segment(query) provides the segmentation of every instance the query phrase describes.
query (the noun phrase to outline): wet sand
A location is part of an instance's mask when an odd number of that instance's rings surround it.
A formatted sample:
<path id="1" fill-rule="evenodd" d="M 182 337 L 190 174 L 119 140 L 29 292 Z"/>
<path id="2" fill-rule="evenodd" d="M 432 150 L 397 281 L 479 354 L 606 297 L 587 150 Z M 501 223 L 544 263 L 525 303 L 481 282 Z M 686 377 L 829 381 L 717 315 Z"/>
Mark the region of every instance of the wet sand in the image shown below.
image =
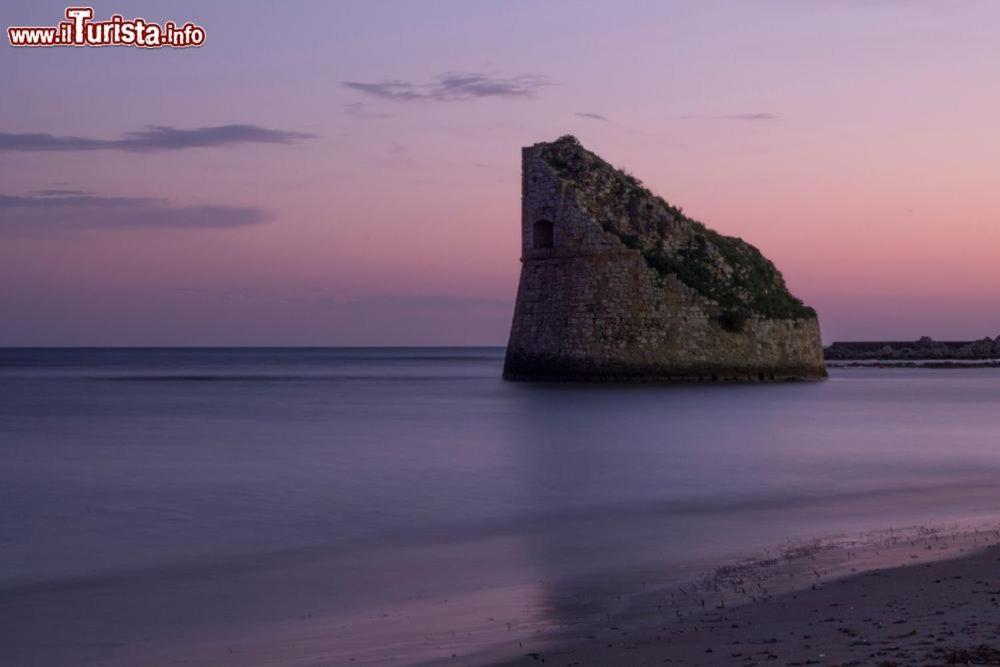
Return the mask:
<path id="1" fill-rule="evenodd" d="M 561 641 L 546 647 L 530 648 L 511 665 L 663 665 L 936 665 L 959 664 L 1000 665 L 1000 536 L 995 529 L 952 532 L 939 530 L 916 529 L 873 536 L 870 542 L 828 542 L 791 548 L 776 557 L 727 566 L 689 586 L 650 593 L 632 601 L 595 628 L 566 632 Z"/>

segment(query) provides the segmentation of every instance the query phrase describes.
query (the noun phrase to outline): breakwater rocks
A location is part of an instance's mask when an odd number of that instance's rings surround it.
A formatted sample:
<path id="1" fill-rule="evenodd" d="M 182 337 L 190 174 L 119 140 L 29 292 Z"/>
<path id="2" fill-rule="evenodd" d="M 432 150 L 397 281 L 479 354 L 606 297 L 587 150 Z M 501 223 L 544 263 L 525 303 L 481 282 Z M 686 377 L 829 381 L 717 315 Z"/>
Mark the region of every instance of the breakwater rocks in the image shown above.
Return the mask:
<path id="1" fill-rule="evenodd" d="M 988 337 L 974 341 L 936 341 L 926 335 L 914 341 L 902 341 L 835 342 L 824 349 L 825 360 L 983 360 L 1000 358 L 1000 335 L 995 340 Z"/>

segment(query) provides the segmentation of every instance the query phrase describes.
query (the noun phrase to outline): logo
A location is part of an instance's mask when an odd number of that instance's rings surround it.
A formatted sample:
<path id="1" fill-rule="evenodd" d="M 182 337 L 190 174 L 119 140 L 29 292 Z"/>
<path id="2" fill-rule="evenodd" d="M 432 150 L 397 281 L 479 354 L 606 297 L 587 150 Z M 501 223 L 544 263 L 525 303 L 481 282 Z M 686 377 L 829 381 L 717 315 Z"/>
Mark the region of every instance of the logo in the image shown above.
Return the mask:
<path id="1" fill-rule="evenodd" d="M 65 11 L 65 20 L 54 26 L 10 26 L 7 30 L 10 45 L 16 47 L 87 47 L 120 46 L 143 48 L 185 48 L 202 46 L 206 38 L 206 31 L 202 26 L 189 22 L 179 25 L 173 21 L 166 21 L 161 25 L 139 17 L 131 19 L 115 14 L 105 21 L 93 21 L 94 11 L 92 7 L 68 7 Z"/>

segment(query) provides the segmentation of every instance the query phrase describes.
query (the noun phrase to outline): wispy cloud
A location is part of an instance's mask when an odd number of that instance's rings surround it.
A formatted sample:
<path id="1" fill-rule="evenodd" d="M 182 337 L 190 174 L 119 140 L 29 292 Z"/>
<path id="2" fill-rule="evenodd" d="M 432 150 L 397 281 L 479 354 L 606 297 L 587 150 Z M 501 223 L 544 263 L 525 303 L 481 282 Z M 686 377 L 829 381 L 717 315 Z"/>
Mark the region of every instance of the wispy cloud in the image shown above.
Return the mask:
<path id="1" fill-rule="evenodd" d="M 391 114 L 375 110 L 377 106 L 373 103 L 359 102 L 353 102 L 344 105 L 345 113 L 354 117 L 372 119 L 379 119 L 388 118 L 392 116 Z"/>
<path id="2" fill-rule="evenodd" d="M 48 189 L 33 190 L 30 194 L 42 197 L 64 196 L 83 195 L 87 195 L 91 193 L 83 190 L 73 189 L 50 188 Z"/>
<path id="3" fill-rule="evenodd" d="M 385 80 L 374 82 L 344 81 L 341 85 L 377 98 L 395 101 L 463 101 L 491 97 L 514 98 L 531 98 L 541 89 L 552 84 L 546 77 L 538 75 L 521 75 L 507 78 L 472 72 L 448 72 L 435 77 L 433 81 L 426 83 L 418 83 L 400 80 Z"/>
<path id="4" fill-rule="evenodd" d="M 330 299 L 326 302 L 333 304 L 345 304 L 372 306 L 388 309 L 409 309 L 413 308 L 439 310 L 465 310 L 482 308 L 491 309 L 508 309 L 512 307 L 512 301 L 504 299 L 473 297 L 464 297 L 441 295 L 383 294 L 369 294 L 345 301 Z"/>
<path id="5" fill-rule="evenodd" d="M 361 313 L 375 311 L 390 313 L 408 311 L 449 312 L 458 313 L 481 310 L 500 310 L 508 313 L 513 307 L 513 300 L 474 296 L 458 296 L 434 294 L 378 293 L 347 297 L 334 295 L 329 288 L 317 286 L 302 286 L 287 288 L 262 288 L 216 289 L 190 285 L 177 285 L 167 288 L 173 292 L 198 295 L 225 300 L 237 299 L 264 302 L 283 302 L 308 303 L 352 313 Z"/>
<path id="6" fill-rule="evenodd" d="M 774 121 L 779 119 L 779 116 L 771 113 L 759 112 L 753 112 L 749 113 L 741 113 L 718 115 L 690 114 L 679 116 L 677 118 L 686 119 L 711 120 L 759 121 Z"/>
<path id="7" fill-rule="evenodd" d="M 418 162 L 414 157 L 410 147 L 400 142 L 392 141 L 384 151 L 372 151 L 372 157 L 365 162 L 379 168 L 388 170 L 397 169 L 410 170 L 418 166 Z"/>
<path id="8" fill-rule="evenodd" d="M 575 115 L 581 117 L 600 121 L 605 122 L 611 122 L 608 118 L 602 115 L 596 113 L 586 112 L 575 112 Z"/>
<path id="9" fill-rule="evenodd" d="M 777 115 L 769 113 L 744 113 L 740 114 L 732 114 L 725 116 L 726 119 L 733 120 L 756 121 L 770 121 L 779 119 Z"/>
<path id="10" fill-rule="evenodd" d="M 225 125 L 186 129 L 163 126 L 148 126 L 144 129 L 128 132 L 115 139 L 103 139 L 72 136 L 58 136 L 46 133 L 0 133 L 0 151 L 77 151 L 118 150 L 138 152 L 168 151 L 194 148 L 217 147 L 252 143 L 287 144 L 314 137 L 308 133 L 270 129 L 254 125 L 231 124 Z"/>
<path id="11" fill-rule="evenodd" d="M 259 208 L 221 205 L 176 205 L 162 198 L 120 197 L 86 194 L 35 194 L 28 195 L 0 195 L 0 236 L 48 236 L 92 230 L 152 228 L 181 229 L 204 229 L 240 227 L 265 222 L 269 216 Z"/>

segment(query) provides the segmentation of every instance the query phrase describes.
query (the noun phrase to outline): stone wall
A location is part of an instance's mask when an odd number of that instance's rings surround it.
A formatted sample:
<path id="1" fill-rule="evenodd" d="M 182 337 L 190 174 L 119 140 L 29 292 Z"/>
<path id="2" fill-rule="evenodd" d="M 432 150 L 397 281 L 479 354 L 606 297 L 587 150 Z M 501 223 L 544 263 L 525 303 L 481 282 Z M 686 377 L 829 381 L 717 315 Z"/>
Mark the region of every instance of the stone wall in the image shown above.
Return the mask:
<path id="1" fill-rule="evenodd" d="M 816 317 L 774 319 L 751 313 L 738 331 L 731 331 L 720 323 L 720 306 L 671 275 L 662 275 L 649 266 L 640 250 L 627 247 L 618 234 L 606 231 L 580 203 L 582 194 L 575 183 L 564 179 L 540 155 L 540 144 L 522 150 L 522 268 L 504 373 L 506 379 L 541 380 L 652 380 L 752 381 L 820 378 L 826 376 Z M 533 228 L 539 219 L 553 222 L 553 247 L 534 248 Z"/>

